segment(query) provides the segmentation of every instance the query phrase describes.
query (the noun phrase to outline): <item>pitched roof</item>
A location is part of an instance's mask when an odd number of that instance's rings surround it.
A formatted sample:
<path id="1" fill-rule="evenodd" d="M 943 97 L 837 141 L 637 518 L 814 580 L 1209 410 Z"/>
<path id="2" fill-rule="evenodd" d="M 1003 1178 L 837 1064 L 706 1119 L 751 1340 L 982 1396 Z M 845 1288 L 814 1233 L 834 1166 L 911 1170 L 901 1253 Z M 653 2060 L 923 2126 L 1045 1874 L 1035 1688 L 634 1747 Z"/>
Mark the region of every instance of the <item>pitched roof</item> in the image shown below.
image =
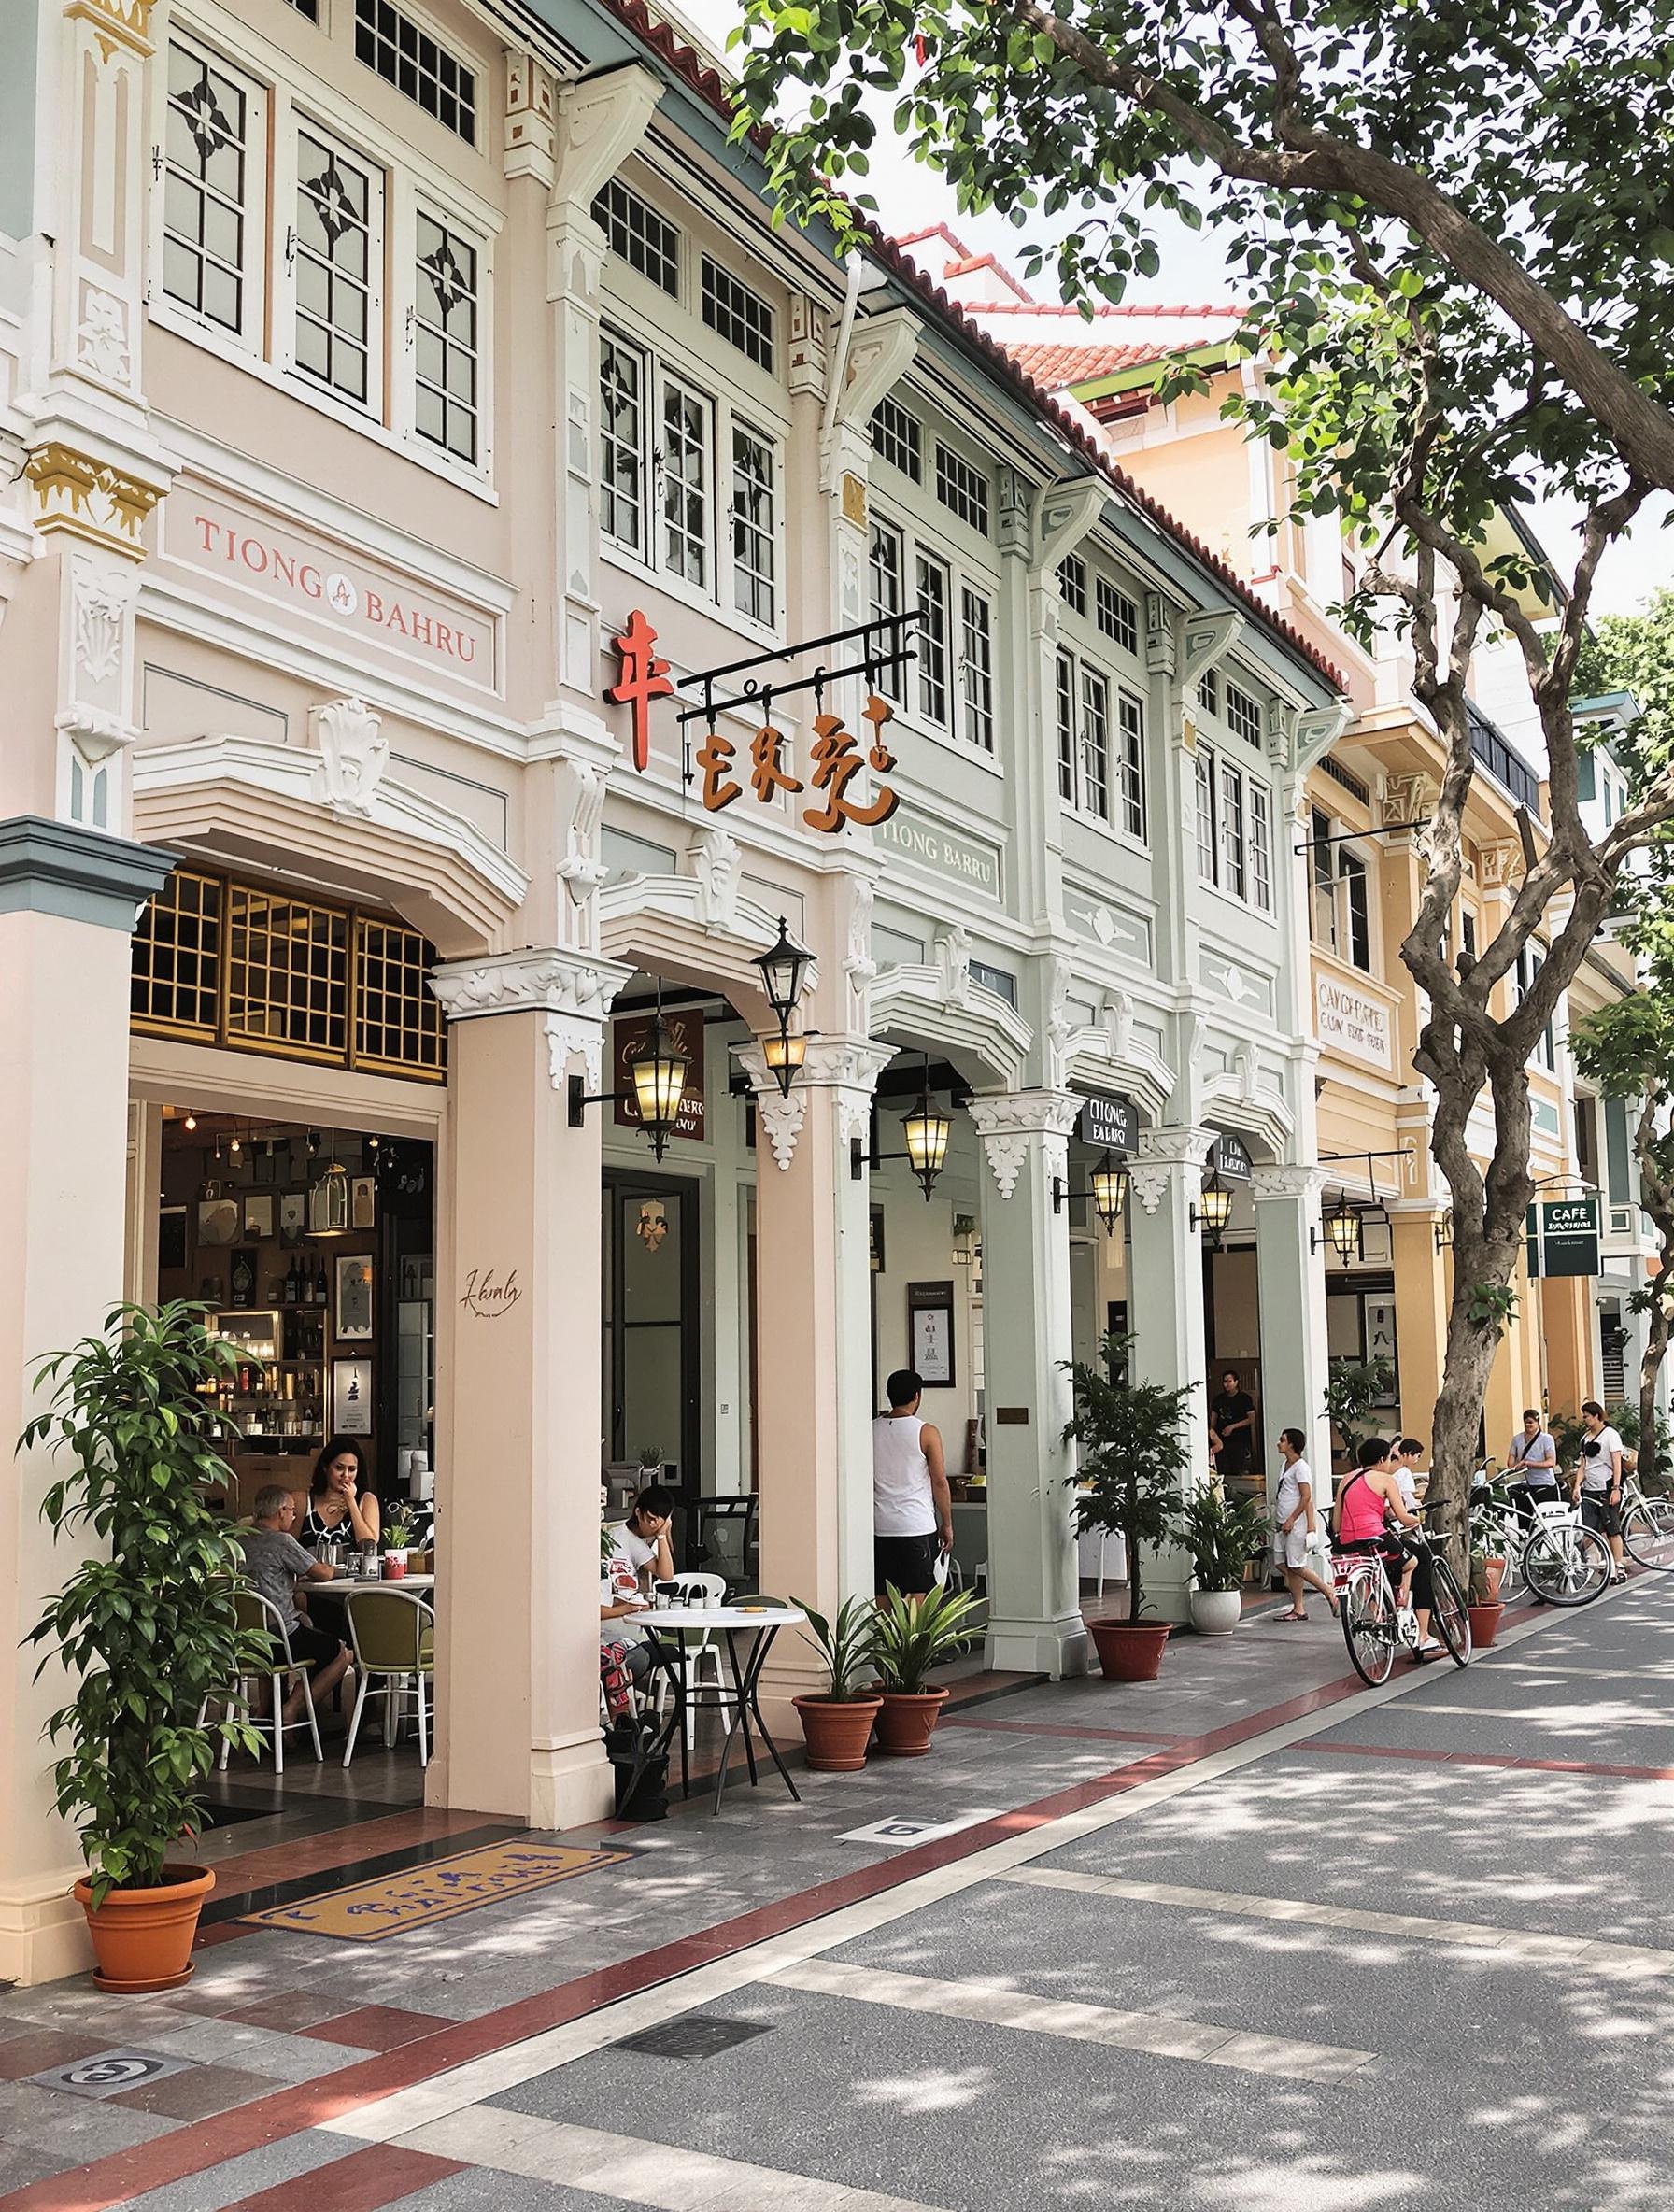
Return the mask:
<path id="1" fill-rule="evenodd" d="M 957 302 L 916 267 L 907 253 L 874 222 L 856 210 L 856 221 L 880 263 L 923 300 L 998 378 L 1020 396 L 1126 503 L 1149 518 L 1189 553 L 1271 633 L 1341 693 L 1347 689 L 1344 675 L 1295 628 L 1262 601 L 1228 563 L 1206 546 L 1106 455 L 1095 437 Z M 653 16 L 644 0 L 597 0 L 601 7 L 627 27 L 729 125 L 736 113 L 733 95 L 726 81 L 664 22 Z M 765 148 L 771 134 L 759 126 L 750 134 L 757 146 Z M 1210 308 L 1210 315 L 1238 313 L 1238 309 Z"/>
<path id="2" fill-rule="evenodd" d="M 1024 374 L 1050 390 L 1061 390 L 1077 383 L 1141 365 L 1156 359 L 1156 350 L 1151 345 L 1119 344 L 1084 345 L 1029 342 L 1007 344 L 1005 349 Z"/>

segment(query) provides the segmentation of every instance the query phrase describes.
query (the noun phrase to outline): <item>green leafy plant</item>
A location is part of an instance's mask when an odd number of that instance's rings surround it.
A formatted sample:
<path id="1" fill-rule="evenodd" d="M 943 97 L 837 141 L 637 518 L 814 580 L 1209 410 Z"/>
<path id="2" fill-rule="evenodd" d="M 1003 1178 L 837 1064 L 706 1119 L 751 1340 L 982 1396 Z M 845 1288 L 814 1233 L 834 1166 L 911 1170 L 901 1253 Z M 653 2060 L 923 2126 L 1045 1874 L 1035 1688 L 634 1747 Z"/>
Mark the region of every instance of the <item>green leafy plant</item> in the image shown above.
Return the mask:
<path id="1" fill-rule="evenodd" d="M 1472 1286 L 1466 1300 L 1466 1309 L 1472 1326 L 1481 1329 L 1493 1331 L 1497 1339 L 1502 1336 L 1516 1317 L 1520 1302 L 1520 1293 L 1511 1285 L 1484 1283 Z"/>
<path id="2" fill-rule="evenodd" d="M 891 1584 L 876 1612 L 872 1655 L 884 1692 L 903 1694 L 923 1694 L 929 1671 L 967 1641 L 967 1618 L 978 1601 L 974 1594 L 939 1587 L 920 1595 L 905 1596 Z"/>
<path id="3" fill-rule="evenodd" d="M 1176 1534 L 1191 1555 L 1198 1588 L 1205 1593 L 1235 1591 L 1241 1587 L 1247 1565 L 1264 1550 L 1270 1524 L 1260 1503 L 1254 1496 L 1227 1496 L 1207 1483 L 1187 1498 L 1176 1521 Z"/>
<path id="4" fill-rule="evenodd" d="M 814 1644 L 826 1662 L 831 1683 L 827 1694 L 833 1702 L 848 1702 L 873 1694 L 872 1678 L 879 1610 L 871 1599 L 856 1595 L 845 1599 L 833 1619 L 829 1620 L 805 1600 L 796 1601 L 807 1614 L 810 1633 L 803 1639 Z"/>
<path id="5" fill-rule="evenodd" d="M 1130 1622 L 1142 1617 L 1142 1548 L 1160 1549 L 1170 1539 L 1185 1502 L 1182 1485 L 1189 1462 L 1185 1431 L 1192 1385 L 1172 1387 L 1110 1378 L 1131 1372 L 1134 1339 L 1112 1333 L 1102 1342 L 1099 1364 L 1061 1362 L 1071 1379 L 1075 1411 L 1063 1430 L 1063 1440 L 1078 1446 L 1078 1472 L 1065 1481 L 1078 1490 L 1074 1502 L 1078 1529 L 1120 1532 L 1127 1551 Z"/>
<path id="6" fill-rule="evenodd" d="M 26 1641 L 46 1648 L 36 1676 L 56 1659 L 77 1679 L 74 1698 L 49 1719 L 49 1739 L 66 1748 L 53 1766 L 57 1810 L 78 1827 L 96 1907 L 113 1888 L 160 1887 L 166 1854 L 201 1827 L 202 1788 L 224 1741 L 253 1751 L 260 1739 L 252 1724 L 225 1718 L 201 1728 L 196 1713 L 240 1671 L 262 1671 L 268 1645 L 263 1634 L 238 1630 L 234 1599 L 244 1559 L 237 1537 L 206 1504 L 206 1491 L 232 1483 L 220 1447 L 238 1434 L 206 1393 L 236 1374 L 237 1350 L 204 1326 L 202 1307 L 173 1301 L 155 1309 L 123 1304 L 107 1314 L 102 1332 L 45 1361 L 34 1382 L 52 1397 L 24 1429 L 19 1448 L 68 1454 L 74 1468 L 48 1487 L 40 1511 L 56 1531 L 97 1538 L 102 1555 L 86 1558 L 30 1631 Z"/>
<path id="7" fill-rule="evenodd" d="M 1373 1408 L 1386 1403 L 1395 1387 L 1395 1367 L 1388 1358 L 1378 1357 L 1365 1363 L 1332 1361 L 1324 1395 L 1324 1411 L 1341 1438 L 1343 1452 L 1352 1454 L 1360 1440 L 1378 1432 L 1369 1418 Z"/>
<path id="8" fill-rule="evenodd" d="M 384 1531 L 386 1549 L 395 1552 L 404 1552 L 411 1544 L 412 1525 L 399 1517 L 392 1517 Z"/>

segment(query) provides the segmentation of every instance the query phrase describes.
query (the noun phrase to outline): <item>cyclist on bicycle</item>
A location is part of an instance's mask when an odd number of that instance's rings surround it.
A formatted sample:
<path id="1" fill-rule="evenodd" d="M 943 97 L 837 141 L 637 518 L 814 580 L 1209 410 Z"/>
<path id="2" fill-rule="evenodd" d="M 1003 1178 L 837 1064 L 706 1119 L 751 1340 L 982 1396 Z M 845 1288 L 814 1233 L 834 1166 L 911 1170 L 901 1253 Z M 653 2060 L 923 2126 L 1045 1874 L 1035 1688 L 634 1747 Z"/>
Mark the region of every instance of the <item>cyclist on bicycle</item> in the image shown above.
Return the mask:
<path id="1" fill-rule="evenodd" d="M 1428 1555 L 1423 1551 L 1411 1555 L 1394 1539 L 1390 1524 L 1398 1528 L 1418 1528 L 1418 1514 L 1407 1507 L 1388 1443 L 1380 1438 L 1363 1440 L 1357 1451 L 1358 1467 L 1340 1491 L 1336 1508 L 1338 1549 L 1344 1553 L 1376 1553 L 1382 1557 L 1391 1591 L 1398 1590 L 1410 1558 L 1413 1567 L 1412 1592 L 1419 1639 L 1416 1656 L 1423 1661 L 1440 1653 L 1442 1647 L 1429 1634 L 1432 1590 Z"/>

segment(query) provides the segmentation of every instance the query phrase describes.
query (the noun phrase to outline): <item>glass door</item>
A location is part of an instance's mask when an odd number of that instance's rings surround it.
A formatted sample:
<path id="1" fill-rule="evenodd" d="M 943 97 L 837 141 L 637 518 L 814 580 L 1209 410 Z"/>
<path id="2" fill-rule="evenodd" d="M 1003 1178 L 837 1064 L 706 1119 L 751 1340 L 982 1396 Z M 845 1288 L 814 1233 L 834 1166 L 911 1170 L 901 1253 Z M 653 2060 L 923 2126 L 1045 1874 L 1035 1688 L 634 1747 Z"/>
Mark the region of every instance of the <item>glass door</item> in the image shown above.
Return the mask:
<path id="1" fill-rule="evenodd" d="M 678 1491 L 683 1505 L 675 1528 L 675 1555 L 684 1563 L 690 1555 L 701 1482 L 698 1185 L 682 1180 L 615 1170 L 606 1173 L 603 1196 L 606 1287 L 603 1374 L 608 1460 L 641 1466 L 640 1483 L 660 1482 Z"/>

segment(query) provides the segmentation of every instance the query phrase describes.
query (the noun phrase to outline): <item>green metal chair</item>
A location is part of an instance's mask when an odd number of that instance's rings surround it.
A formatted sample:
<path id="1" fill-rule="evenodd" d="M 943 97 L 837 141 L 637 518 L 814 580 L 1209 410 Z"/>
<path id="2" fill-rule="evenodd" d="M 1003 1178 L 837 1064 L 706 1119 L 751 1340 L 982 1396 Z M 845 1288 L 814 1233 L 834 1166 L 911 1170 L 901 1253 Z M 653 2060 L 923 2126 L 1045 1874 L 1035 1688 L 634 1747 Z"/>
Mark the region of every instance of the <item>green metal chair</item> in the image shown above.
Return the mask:
<path id="1" fill-rule="evenodd" d="M 370 1697 L 386 1699 L 387 1737 L 391 1742 L 402 1699 L 414 1695 L 421 1767 L 428 1765 L 431 1688 L 434 1673 L 434 1609 L 417 1595 L 393 1589 L 365 1589 L 348 1595 L 345 1604 L 359 1685 L 343 1759 L 345 1768 L 350 1764 L 362 1717 Z"/>

